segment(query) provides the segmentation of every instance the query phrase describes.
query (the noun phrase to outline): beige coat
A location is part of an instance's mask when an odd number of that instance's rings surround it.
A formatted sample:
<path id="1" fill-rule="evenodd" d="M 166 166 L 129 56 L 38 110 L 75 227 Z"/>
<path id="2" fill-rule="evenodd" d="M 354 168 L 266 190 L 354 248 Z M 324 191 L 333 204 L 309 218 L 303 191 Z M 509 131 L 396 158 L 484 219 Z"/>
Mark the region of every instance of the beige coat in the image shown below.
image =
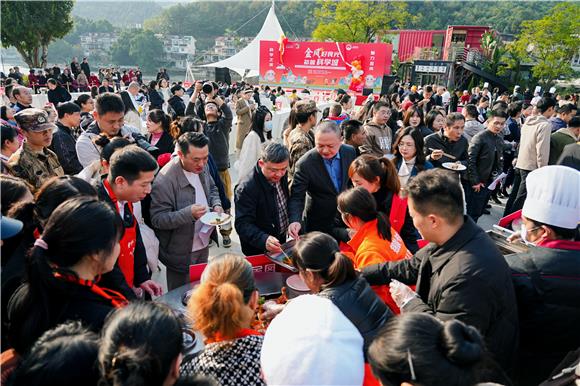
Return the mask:
<path id="1" fill-rule="evenodd" d="M 237 132 L 236 149 L 241 150 L 244 140 L 246 136 L 250 131 L 252 126 L 252 110 L 247 104 L 245 99 L 241 98 L 237 102 L 236 106 L 237 124 Z"/>
<path id="2" fill-rule="evenodd" d="M 516 168 L 528 171 L 531 171 L 547 165 L 549 160 L 551 131 L 552 125 L 543 115 L 529 117 L 521 129 L 521 136 L 517 161 Z"/>

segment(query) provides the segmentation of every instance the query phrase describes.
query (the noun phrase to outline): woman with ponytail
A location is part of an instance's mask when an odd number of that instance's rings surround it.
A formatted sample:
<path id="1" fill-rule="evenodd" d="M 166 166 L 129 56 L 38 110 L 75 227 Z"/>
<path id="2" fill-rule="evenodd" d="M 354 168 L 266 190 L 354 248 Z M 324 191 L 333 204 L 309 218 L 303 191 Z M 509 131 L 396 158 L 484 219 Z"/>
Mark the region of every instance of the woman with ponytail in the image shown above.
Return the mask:
<path id="1" fill-rule="evenodd" d="M 396 261 L 412 257 L 397 231 L 391 227 L 389 219 L 385 213 L 378 211 L 375 200 L 371 194 L 361 186 L 342 192 L 338 197 L 338 209 L 344 222 L 348 228 L 355 232 L 348 244 L 352 248 L 352 252 L 345 252 L 353 261 L 355 268 L 360 269 L 370 265 L 390 261 Z M 375 286 L 374 290 L 387 304 L 398 315 L 399 310 L 391 297 L 387 286 Z"/>
<path id="2" fill-rule="evenodd" d="M 157 147 L 159 150 L 159 154 L 173 153 L 175 149 L 175 142 L 170 133 L 171 119 L 169 115 L 158 109 L 150 111 L 147 117 L 146 125 L 148 133 L 147 140 L 151 145 Z"/>
<path id="3" fill-rule="evenodd" d="M 63 202 L 73 197 L 84 196 L 96 197 L 96 190 L 88 183 L 79 178 L 68 176 L 52 177 L 46 181 L 36 193 L 33 201 L 25 200 L 13 206 L 8 213 L 8 216 L 23 222 L 24 226 L 21 232 L 16 236 L 5 241 L 2 247 L 2 273 L 1 278 L 2 308 L 1 312 L 2 318 L 2 347 L 5 347 L 7 326 L 7 306 L 11 296 L 24 281 L 26 268 L 25 263 L 27 254 L 40 234 L 53 211 Z"/>
<path id="4" fill-rule="evenodd" d="M 120 251 L 119 242 L 123 233 L 123 225 L 118 215 L 104 203 L 100 202 L 95 198 L 82 197 L 68 200 L 56 208 L 44 226 L 41 235 L 37 238 L 26 262 L 26 282 L 13 294 L 8 306 L 8 339 L 13 348 L 21 355 L 27 352 L 35 341 L 46 331 L 67 320 L 79 320 L 87 327 L 95 331 L 100 331 L 106 317 L 111 310 L 126 305 L 126 299 L 119 294 L 101 287 L 97 284 L 99 276 L 113 269 Z"/>
<path id="5" fill-rule="evenodd" d="M 390 320 L 371 345 L 368 353 L 369 361 L 375 376 L 380 380 L 382 385 L 403 385 L 456 386 L 475 385 L 481 383 L 511 385 L 510 381 L 486 350 L 484 342 L 477 329 L 454 319 L 443 322 L 426 313 L 407 313 Z"/>
<path id="6" fill-rule="evenodd" d="M 408 250 L 414 253 L 419 249 L 417 242 L 419 235 L 413 224 L 413 221 L 409 214 L 406 199 L 399 196 L 401 187 L 397 171 L 393 163 L 384 157 L 380 158 L 369 154 L 365 154 L 360 156 L 351 163 L 348 171 L 350 179 L 355 187 L 362 187 L 372 194 L 376 202 L 379 211 L 384 211 L 388 214 L 391 225 L 401 236 Z"/>
<path id="7" fill-rule="evenodd" d="M 365 352 L 373 339 L 383 325 L 392 315 L 388 308 L 372 290 L 365 280 L 358 277 L 352 261 L 339 251 L 339 246 L 335 239 L 325 233 L 317 232 L 311 232 L 302 237 L 297 241 L 292 258 L 294 266 L 298 268 L 300 276 L 311 291 L 320 296 L 330 299 L 355 326 L 363 337 Z"/>
<path id="8" fill-rule="evenodd" d="M 255 285 L 252 267 L 243 257 L 231 254 L 223 254 L 212 259 L 203 272 L 200 285 L 194 290 L 188 305 L 188 311 L 194 323 L 194 329 L 202 333 L 206 339 L 205 351 L 180 367 L 183 375 L 201 374 L 212 378 L 221 386 L 266 385 L 261 378 L 260 358 L 263 336 L 256 331 L 250 329 L 258 302 L 258 292 Z"/>

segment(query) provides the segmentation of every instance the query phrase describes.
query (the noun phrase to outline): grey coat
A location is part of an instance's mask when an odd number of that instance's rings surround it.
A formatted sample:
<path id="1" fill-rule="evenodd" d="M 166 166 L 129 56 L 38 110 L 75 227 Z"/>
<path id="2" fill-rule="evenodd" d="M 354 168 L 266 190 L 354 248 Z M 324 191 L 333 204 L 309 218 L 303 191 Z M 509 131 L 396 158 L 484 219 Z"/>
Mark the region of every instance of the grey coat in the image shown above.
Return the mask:
<path id="1" fill-rule="evenodd" d="M 161 262 L 172 269 L 181 272 L 187 272 L 189 268 L 188 264 L 193 242 L 195 221 L 191 212 L 191 207 L 195 202 L 196 193 L 183 172 L 179 158 L 177 156 L 161 169 L 154 182 L 151 194 L 151 206 L 150 211 L 151 221 L 160 244 L 159 255 Z M 221 204 L 217 188 L 207 166 L 199 176 L 210 208 Z"/>

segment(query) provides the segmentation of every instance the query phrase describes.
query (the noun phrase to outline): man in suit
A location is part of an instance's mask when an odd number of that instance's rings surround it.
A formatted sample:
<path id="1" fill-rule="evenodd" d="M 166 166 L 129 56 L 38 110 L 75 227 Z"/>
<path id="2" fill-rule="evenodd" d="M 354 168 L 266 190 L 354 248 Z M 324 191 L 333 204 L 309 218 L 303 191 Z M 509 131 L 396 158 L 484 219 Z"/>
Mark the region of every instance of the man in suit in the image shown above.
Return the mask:
<path id="1" fill-rule="evenodd" d="M 281 144 L 272 142 L 263 149 L 257 164 L 252 171 L 241 180 L 235 191 L 235 207 L 236 213 L 235 224 L 236 230 L 239 235 L 243 253 L 248 256 L 261 254 L 265 251 L 276 253 L 281 252 L 281 246 L 286 240 L 287 229 L 289 224 L 288 207 L 289 192 L 287 175 L 289 159 L 289 151 Z"/>
<path id="2" fill-rule="evenodd" d="M 240 96 L 238 100 L 236 105 L 237 125 L 237 133 L 236 148 L 239 152 L 241 150 L 244 139 L 251 129 L 252 125 L 252 119 L 253 113 L 257 104 L 250 102 L 254 91 L 250 88 L 246 89 L 241 91 Z"/>
<path id="3" fill-rule="evenodd" d="M 290 224 L 287 233 L 294 238 L 297 238 L 302 228 L 302 215 L 304 211 L 304 224 L 306 232 L 321 231 L 329 234 L 339 241 L 347 242 L 350 238 L 346 228 L 337 215 L 337 195 L 349 187 L 348 169 L 350 164 L 356 157 L 356 153 L 353 147 L 341 143 L 341 133 L 339 128 L 333 121 L 322 121 L 315 130 L 315 148 L 309 151 L 298 161 L 292 184 L 289 206 Z"/>

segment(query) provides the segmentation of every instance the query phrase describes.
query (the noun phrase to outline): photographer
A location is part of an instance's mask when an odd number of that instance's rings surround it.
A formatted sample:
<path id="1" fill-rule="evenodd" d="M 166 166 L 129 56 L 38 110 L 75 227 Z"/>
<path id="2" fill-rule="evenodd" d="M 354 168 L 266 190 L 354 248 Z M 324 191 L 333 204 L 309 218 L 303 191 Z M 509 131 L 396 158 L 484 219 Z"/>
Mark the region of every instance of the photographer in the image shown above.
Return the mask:
<path id="1" fill-rule="evenodd" d="M 144 136 L 134 127 L 124 125 L 124 114 L 125 108 L 122 99 L 118 95 L 110 93 L 106 93 L 99 95 L 95 102 L 95 121 L 88 126 L 87 130 L 82 133 L 76 143 L 76 150 L 78 158 L 83 167 L 87 167 L 92 163 L 99 160 L 102 147 L 111 139 L 115 137 L 124 137 L 133 141 L 140 147 L 149 152 L 152 156 L 157 157 L 158 149 L 148 143 Z"/>
<path id="2" fill-rule="evenodd" d="M 186 116 L 191 115 L 195 116 L 202 120 L 206 121 L 205 108 L 205 103 L 210 100 L 217 96 L 219 88 L 215 82 L 207 81 L 197 81 L 194 87 L 194 90 L 188 103 L 185 113 Z"/>

